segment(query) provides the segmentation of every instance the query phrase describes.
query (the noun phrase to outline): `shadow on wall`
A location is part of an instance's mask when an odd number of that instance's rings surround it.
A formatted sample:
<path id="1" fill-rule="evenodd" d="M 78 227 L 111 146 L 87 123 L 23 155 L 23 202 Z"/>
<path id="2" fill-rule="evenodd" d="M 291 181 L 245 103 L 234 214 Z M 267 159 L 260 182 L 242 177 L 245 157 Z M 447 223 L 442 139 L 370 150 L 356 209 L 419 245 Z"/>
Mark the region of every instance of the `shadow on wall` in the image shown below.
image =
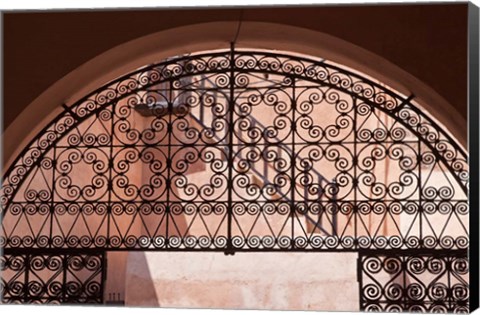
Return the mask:
<path id="1" fill-rule="evenodd" d="M 127 259 L 126 277 L 125 282 L 126 289 L 125 290 L 125 306 L 141 306 L 156 307 L 161 306 L 159 302 L 160 300 L 157 295 L 153 277 L 151 273 L 145 252 L 129 252 Z M 167 269 L 169 268 L 160 262 L 158 268 L 163 268 Z"/>

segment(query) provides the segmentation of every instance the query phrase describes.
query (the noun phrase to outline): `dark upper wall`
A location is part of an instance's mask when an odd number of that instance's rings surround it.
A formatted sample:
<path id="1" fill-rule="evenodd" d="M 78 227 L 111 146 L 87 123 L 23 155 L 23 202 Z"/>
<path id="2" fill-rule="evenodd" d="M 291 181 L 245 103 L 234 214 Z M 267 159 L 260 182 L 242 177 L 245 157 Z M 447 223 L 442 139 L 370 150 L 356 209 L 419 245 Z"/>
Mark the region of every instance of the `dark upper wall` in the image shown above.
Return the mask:
<path id="1" fill-rule="evenodd" d="M 281 23 L 324 32 L 355 44 L 383 57 L 425 82 L 456 107 L 463 117 L 467 116 L 467 14 L 468 6 L 465 2 L 456 4 L 418 5 L 335 6 L 245 8 L 243 20 Z M 203 22 L 237 20 L 241 14 L 239 9 L 203 9 L 193 10 L 149 10 L 13 13 L 5 13 L 3 17 L 4 53 L 4 129 L 8 126 L 25 107 L 52 84 L 83 63 L 117 45 L 148 34 L 174 27 Z"/>

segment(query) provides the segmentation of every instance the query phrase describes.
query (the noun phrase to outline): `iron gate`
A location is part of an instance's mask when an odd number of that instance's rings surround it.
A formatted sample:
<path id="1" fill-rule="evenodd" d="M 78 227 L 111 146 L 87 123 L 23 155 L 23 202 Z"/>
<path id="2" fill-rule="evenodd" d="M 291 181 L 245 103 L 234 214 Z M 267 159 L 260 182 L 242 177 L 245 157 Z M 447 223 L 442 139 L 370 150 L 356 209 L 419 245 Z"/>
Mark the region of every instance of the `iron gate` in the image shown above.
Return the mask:
<path id="1" fill-rule="evenodd" d="M 359 252 L 358 267 L 358 272 L 360 292 L 360 309 L 366 311 L 391 312 L 404 312 L 461 313 L 469 313 L 469 287 L 468 283 L 469 263 L 467 251 L 455 251 L 384 251 Z"/>
<path id="2" fill-rule="evenodd" d="M 27 249 L 60 251 L 66 249 L 84 252 L 112 250 L 167 251 L 216 251 L 232 254 L 238 251 L 306 251 L 423 250 L 447 252 L 468 249 L 468 171 L 467 154 L 450 135 L 419 107 L 412 96 L 403 95 L 357 72 L 327 61 L 297 55 L 238 49 L 231 49 L 177 57 L 137 70 L 109 83 L 71 105 L 63 105 L 64 110 L 29 143 L 4 175 L 1 198 L 2 222 L 0 245 L 7 250 Z"/>
<path id="3" fill-rule="evenodd" d="M 72 253 L 37 251 L 6 251 L 0 258 L 0 271 L 2 275 L 0 290 L 1 303 L 14 303 L 23 304 L 27 303 L 42 304 L 103 304 L 103 281 L 105 277 L 105 254 L 101 253 L 76 251 Z"/>

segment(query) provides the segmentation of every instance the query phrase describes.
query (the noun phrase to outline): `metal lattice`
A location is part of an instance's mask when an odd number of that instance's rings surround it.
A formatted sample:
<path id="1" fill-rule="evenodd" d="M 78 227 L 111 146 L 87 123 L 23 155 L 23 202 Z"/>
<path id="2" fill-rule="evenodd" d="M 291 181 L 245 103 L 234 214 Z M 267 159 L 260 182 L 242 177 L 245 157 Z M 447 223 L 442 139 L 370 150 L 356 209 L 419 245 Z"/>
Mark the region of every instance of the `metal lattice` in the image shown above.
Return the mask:
<path id="1" fill-rule="evenodd" d="M 373 252 L 360 254 L 359 264 L 360 292 L 360 309 L 365 311 L 386 312 L 401 312 L 464 313 L 469 313 L 469 287 L 468 283 L 469 271 L 469 263 L 466 251 L 456 251 L 441 253 L 437 251 L 429 252 L 415 252 L 409 253 L 389 252 L 383 253 Z"/>
<path id="2" fill-rule="evenodd" d="M 17 158 L 4 176 L 1 199 L 2 219 L 0 245 L 8 250 L 35 249 L 61 252 L 66 249 L 96 250 L 217 251 L 232 254 L 237 251 L 345 251 L 397 249 L 464 250 L 468 248 L 468 166 L 466 153 L 449 134 L 415 104 L 413 95 L 407 97 L 360 74 L 326 61 L 285 54 L 233 49 L 177 57 L 138 70 L 109 83 L 68 107 L 36 136 Z"/>
<path id="3" fill-rule="evenodd" d="M 104 253 L 92 253 L 84 254 L 80 252 L 70 254 L 18 252 L 14 254 L 6 253 L 0 257 L 0 270 L 2 274 L 0 293 L 1 303 L 30 304 L 101 304 L 103 300 L 103 288 L 102 281 L 104 277 Z"/>
<path id="4" fill-rule="evenodd" d="M 21 248 L 184 249 L 233 251 L 254 249 L 291 250 L 354 250 L 360 248 L 466 248 L 468 244 L 467 218 L 468 214 L 467 192 L 468 170 L 466 155 L 448 135 L 408 99 L 365 78 L 322 61 L 256 51 L 223 51 L 182 57 L 147 67 L 114 81 L 69 107 L 35 138 L 8 170 L 2 186 L 3 232 L 0 244 L 6 248 Z M 392 227 L 386 235 L 379 226 L 368 228 L 366 221 L 371 217 L 387 220 Z M 393 176 L 378 178 L 377 169 L 384 168 L 386 162 Z M 205 169 L 208 178 L 193 178 L 195 169 Z M 444 233 L 452 223 L 456 226 L 455 235 Z M 33 228 L 32 217 L 43 223 Z M 142 178 L 135 178 L 135 172 L 142 171 Z M 410 227 L 400 227 L 402 218 Z M 135 231 L 138 224 L 143 232 Z"/>

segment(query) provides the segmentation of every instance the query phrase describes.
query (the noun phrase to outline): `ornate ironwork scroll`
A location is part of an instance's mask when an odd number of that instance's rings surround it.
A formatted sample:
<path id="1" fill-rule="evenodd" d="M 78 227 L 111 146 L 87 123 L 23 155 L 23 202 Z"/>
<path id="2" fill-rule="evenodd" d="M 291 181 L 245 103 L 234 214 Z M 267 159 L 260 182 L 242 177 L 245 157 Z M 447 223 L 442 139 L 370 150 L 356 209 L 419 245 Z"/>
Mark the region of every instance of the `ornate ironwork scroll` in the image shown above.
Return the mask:
<path id="1" fill-rule="evenodd" d="M 386 253 L 373 252 L 360 254 L 359 263 L 360 295 L 360 309 L 366 311 L 393 312 L 397 311 L 447 313 L 469 313 L 469 287 L 468 283 L 469 263 L 466 251 L 441 251 L 402 253 L 390 251 Z"/>
<path id="2" fill-rule="evenodd" d="M 0 258 L 0 271 L 2 275 L 0 290 L 1 303 L 14 303 L 23 304 L 27 303 L 42 304 L 102 304 L 103 299 L 104 255 L 92 253 L 85 254 L 79 253 L 72 254 L 32 253 L 20 253 L 5 253 Z"/>
<path id="3" fill-rule="evenodd" d="M 68 249 L 87 251 L 125 250 L 216 251 L 232 254 L 238 251 L 295 251 L 424 250 L 466 250 L 468 246 L 468 171 L 467 154 L 444 128 L 418 106 L 413 96 L 405 96 L 362 74 L 327 61 L 286 54 L 233 49 L 177 57 L 145 67 L 116 79 L 67 107 L 26 146 L 4 175 L 0 200 L 2 220 L 0 235 L 0 246 L 6 249 L 30 249 L 54 251 L 54 256 Z M 438 262 L 449 266 L 454 263 L 446 258 Z M 405 264 L 407 258 L 394 258 Z M 445 307 L 451 310 L 451 298 Z"/>
<path id="4" fill-rule="evenodd" d="M 450 136 L 408 98 L 369 79 L 325 61 L 259 51 L 232 50 L 180 57 L 147 67 L 115 80 L 68 107 L 29 144 L 5 174 L 1 200 L 3 218 L 0 245 L 6 248 L 73 248 L 167 250 L 353 250 L 367 248 L 468 248 L 468 167 L 466 154 Z"/>

